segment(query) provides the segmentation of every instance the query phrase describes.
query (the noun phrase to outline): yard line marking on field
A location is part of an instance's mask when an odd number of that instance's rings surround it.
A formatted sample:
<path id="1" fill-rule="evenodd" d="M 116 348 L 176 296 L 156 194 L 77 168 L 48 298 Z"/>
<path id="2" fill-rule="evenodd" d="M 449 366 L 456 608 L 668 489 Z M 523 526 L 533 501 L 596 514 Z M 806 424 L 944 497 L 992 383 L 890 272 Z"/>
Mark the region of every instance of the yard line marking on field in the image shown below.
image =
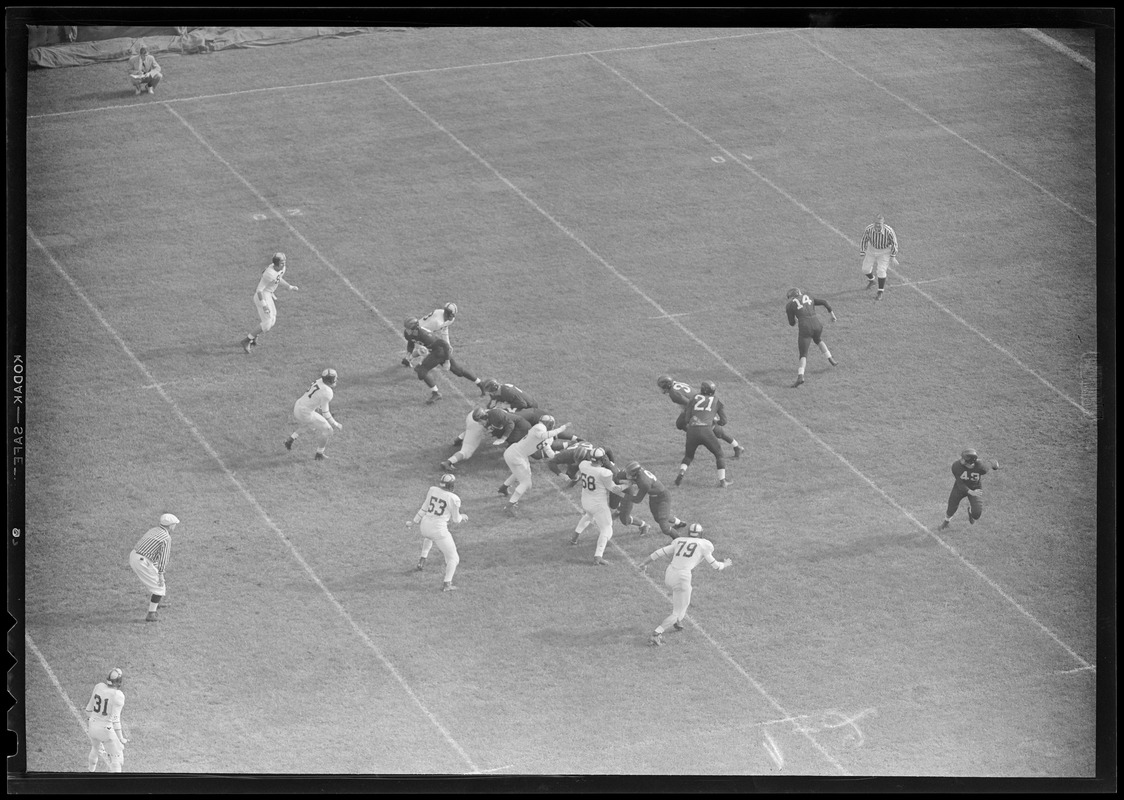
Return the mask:
<path id="1" fill-rule="evenodd" d="M 316 88 L 397 77 L 540 62 L 550 60 L 574 58 L 595 53 L 615 53 L 713 42 L 787 33 L 792 33 L 790 29 L 773 29 L 648 44 L 563 53 L 552 55 L 411 70 L 309 83 L 247 89 L 214 94 L 162 100 L 161 103 L 183 103 L 225 98 L 248 94 Z M 152 103 L 142 104 L 128 103 L 85 109 L 78 109 L 27 116 L 28 120 L 42 119 L 103 111 L 144 109 L 153 107 Z"/>
<path id="2" fill-rule="evenodd" d="M 595 56 L 589 57 L 603 66 L 682 125 L 693 132 L 799 208 L 829 230 L 836 234 L 857 250 L 860 244 L 854 240 L 752 166 L 748 164 L 711 137 L 677 114 L 615 68 Z M 940 310 L 995 349 L 1010 359 L 1018 366 L 1087 417 L 1095 416 L 1079 402 L 1054 385 L 1042 375 L 1027 365 L 1016 356 L 922 289 L 916 287 L 918 282 L 910 283 L 905 275 L 898 269 L 890 267 L 889 271 Z"/>
<path id="3" fill-rule="evenodd" d="M 1054 50 L 1068 57 L 1084 68 L 1095 74 L 1095 63 L 1079 53 L 1039 30 L 1034 28 L 1020 28 L 1019 32 L 1037 40 Z"/>
<path id="4" fill-rule="evenodd" d="M 1061 671 L 1056 671 L 1055 674 L 1066 675 L 1089 671 L 1095 672 L 1096 668 L 1095 665 L 1087 665 L 1089 666 L 1084 666 L 1073 669 Z"/>
<path id="5" fill-rule="evenodd" d="M 28 235 L 54 268 L 102 325 L 126 355 L 148 380 L 157 385 L 156 390 L 188 430 L 192 436 L 218 465 L 228 479 L 281 541 L 313 582 L 360 639 L 394 678 L 409 697 L 450 746 L 474 772 L 480 771 L 473 760 L 417 695 L 399 671 L 324 584 L 317 574 L 256 498 L 227 465 L 194 423 L 182 410 L 173 398 L 161 387 L 156 379 L 77 283 L 46 248 L 29 226 Z"/>
<path id="6" fill-rule="evenodd" d="M 1061 198 L 1022 172 L 963 136 L 915 104 L 895 93 L 874 79 L 840 59 L 803 35 L 797 32 L 796 37 L 829 58 L 885 93 L 1001 167 L 1035 188 L 1095 228 L 1096 220 Z"/>
<path id="7" fill-rule="evenodd" d="M 778 746 L 768 731 L 764 729 L 763 734 L 766 740 L 763 744 L 769 757 L 779 769 L 783 769 L 784 765 L 784 758 Z"/>
<path id="8" fill-rule="evenodd" d="M 722 355 L 676 319 L 670 318 L 670 322 L 732 374 L 756 393 L 775 410 L 799 428 L 825 451 L 833 456 L 920 530 L 937 542 L 1001 596 L 1081 665 L 1089 666 L 1088 662 L 1067 645 L 1050 629 L 954 547 L 926 526 L 893 498 L 872 479 L 855 466 L 754 382 L 743 374 Z M 488 170 L 608 271 L 662 315 L 668 315 L 667 310 L 568 228 L 560 222 L 486 160 L 388 81 L 387 86 L 479 163 Z M 1089 414 L 1083 407 L 1077 406 L 1084 413 Z M 713 142 L 708 136 L 698 133 Z"/>
<path id="9" fill-rule="evenodd" d="M 918 281 L 910 281 L 891 285 L 896 287 L 913 286 L 923 284 L 943 281 L 952 279 L 958 276 L 954 275 L 950 275 L 937 278 Z"/>
<path id="10" fill-rule="evenodd" d="M 77 721 L 83 733 L 86 733 L 86 721 L 70 698 L 44 656 L 34 642 L 30 634 L 25 631 L 25 642 L 38 659 L 48 677 Z"/>

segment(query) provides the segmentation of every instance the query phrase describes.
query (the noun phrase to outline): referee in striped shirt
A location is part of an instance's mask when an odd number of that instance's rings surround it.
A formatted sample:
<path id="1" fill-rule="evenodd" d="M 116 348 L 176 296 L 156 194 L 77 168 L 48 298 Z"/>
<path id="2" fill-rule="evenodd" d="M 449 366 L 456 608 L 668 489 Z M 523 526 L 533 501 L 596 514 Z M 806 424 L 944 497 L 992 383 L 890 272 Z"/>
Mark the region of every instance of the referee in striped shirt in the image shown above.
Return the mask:
<path id="1" fill-rule="evenodd" d="M 171 549 L 171 534 L 180 521 L 177 517 L 169 513 L 164 513 L 159 520 L 159 526 L 148 530 L 136 545 L 129 557 L 129 564 L 150 593 L 150 599 L 146 622 L 158 622 L 157 614 L 159 603 L 166 597 L 166 587 L 164 575 Z"/>
<path id="2" fill-rule="evenodd" d="M 875 285 L 875 272 L 877 271 L 877 291 L 876 300 L 882 300 L 884 291 L 887 271 L 891 259 L 895 259 L 899 248 L 897 238 L 893 229 L 885 223 L 883 215 L 878 215 L 875 222 L 865 228 L 860 248 L 863 259 L 862 269 L 868 281 L 866 287 L 868 289 Z"/>

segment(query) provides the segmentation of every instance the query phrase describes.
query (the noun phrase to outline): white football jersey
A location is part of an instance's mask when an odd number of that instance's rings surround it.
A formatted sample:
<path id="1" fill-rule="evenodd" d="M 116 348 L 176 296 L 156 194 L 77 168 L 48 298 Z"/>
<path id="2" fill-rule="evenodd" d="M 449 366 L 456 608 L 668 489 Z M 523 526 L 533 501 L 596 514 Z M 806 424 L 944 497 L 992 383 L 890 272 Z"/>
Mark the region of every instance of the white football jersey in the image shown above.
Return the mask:
<path id="1" fill-rule="evenodd" d="M 285 266 L 278 271 L 271 264 L 263 272 L 257 288 L 257 292 L 271 294 L 275 293 L 285 272 Z"/>
<path id="2" fill-rule="evenodd" d="M 91 715 L 91 720 L 96 719 L 113 723 L 120 723 L 120 716 L 125 700 L 124 693 L 120 690 L 109 686 L 103 682 L 99 682 L 95 687 L 85 709 L 87 713 Z"/>
<path id="3" fill-rule="evenodd" d="M 608 503 L 609 489 L 614 486 L 613 475 L 612 471 L 604 467 L 595 465 L 587 460 L 580 463 L 579 468 L 583 505 L 587 501 L 593 501 L 597 503 Z"/>
<path id="4" fill-rule="evenodd" d="M 545 459 L 551 452 L 551 444 L 554 438 L 554 431 L 548 429 L 543 423 L 539 422 L 531 427 L 523 439 L 511 445 L 515 452 L 529 459 L 537 451 L 541 451 Z"/>
<path id="5" fill-rule="evenodd" d="M 420 521 L 423 527 L 423 531 L 430 529 L 443 532 L 448 532 L 448 521 L 459 523 L 462 518 L 460 511 L 461 499 L 454 493 L 438 486 L 430 486 L 424 502 L 414 519 Z"/>
<path id="6" fill-rule="evenodd" d="M 419 322 L 420 327 L 437 335 L 447 343 L 450 341 L 449 334 L 449 327 L 456 319 L 445 320 L 445 308 L 439 308 L 424 316 Z"/>
<path id="7" fill-rule="evenodd" d="M 700 537 L 681 536 L 676 538 L 669 544 L 652 553 L 652 557 L 668 555 L 673 557 L 669 568 L 681 571 L 690 572 L 704 559 L 715 568 L 720 569 L 725 565 L 713 558 L 714 545 L 710 540 Z"/>
<path id="8" fill-rule="evenodd" d="M 334 397 L 334 390 L 318 378 L 311 386 L 309 390 L 296 401 L 296 408 L 302 411 L 309 412 L 330 413 L 329 403 Z"/>

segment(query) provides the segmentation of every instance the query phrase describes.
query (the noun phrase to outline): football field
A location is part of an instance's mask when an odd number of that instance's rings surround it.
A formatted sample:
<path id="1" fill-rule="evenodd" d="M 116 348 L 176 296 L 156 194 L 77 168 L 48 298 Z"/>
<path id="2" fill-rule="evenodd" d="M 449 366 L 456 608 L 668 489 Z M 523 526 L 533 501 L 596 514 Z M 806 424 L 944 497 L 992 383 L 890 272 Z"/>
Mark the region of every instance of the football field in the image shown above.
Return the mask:
<path id="1" fill-rule="evenodd" d="M 1061 51 L 1017 29 L 458 29 L 409 30 L 187 57 L 159 56 L 166 77 L 154 96 L 133 97 L 122 63 L 30 73 L 27 139 L 27 768 L 35 773 L 85 770 L 84 705 L 94 684 L 114 665 L 124 670 L 127 773 L 1093 777 L 1095 773 L 1097 512 L 1095 81 L 1091 34 L 1047 30 Z M 696 569 L 687 629 L 650 648 L 647 635 L 671 610 L 661 564 L 636 569 L 667 538 L 616 523 L 603 568 L 593 566 L 594 528 L 567 545 L 582 512 L 578 491 L 537 464 L 518 520 L 502 513 L 503 449 L 489 446 L 458 467 L 456 489 L 470 520 L 453 528 L 461 559 L 452 593 L 441 593 L 441 554 L 416 573 L 421 537 L 407 527 L 481 395 L 472 383 L 442 370 L 440 402 L 402 365 L 402 321 L 450 303 L 460 308 L 450 332 L 455 359 L 478 377 L 515 383 L 581 436 L 673 483 L 685 439 L 655 378 L 716 382 L 743 457 L 726 448 L 729 489 L 718 489 L 713 457 L 703 449 L 673 496 L 673 513 L 702 525 L 731 570 Z M 159 624 L 145 624 L 146 592 L 126 563 L 131 547 L 164 511 L 178 515 Z M 340 373 L 331 413 L 344 425 L 317 463 L 307 436 L 286 452 L 293 402 L 327 366 Z M 819 311 L 837 368 L 812 347 L 804 386 L 796 388 L 797 336 L 784 315 L 785 291 L 796 286 L 829 302 L 839 321 Z M 984 478 L 985 515 L 970 527 L 965 505 L 941 531 L 953 463 L 967 446 L 1003 466 Z M 278 292 L 278 322 L 249 356 L 238 343 L 258 323 L 250 295 L 277 250 L 299 292 Z M 902 244 L 879 303 L 860 271 L 862 230 L 882 213 Z"/>

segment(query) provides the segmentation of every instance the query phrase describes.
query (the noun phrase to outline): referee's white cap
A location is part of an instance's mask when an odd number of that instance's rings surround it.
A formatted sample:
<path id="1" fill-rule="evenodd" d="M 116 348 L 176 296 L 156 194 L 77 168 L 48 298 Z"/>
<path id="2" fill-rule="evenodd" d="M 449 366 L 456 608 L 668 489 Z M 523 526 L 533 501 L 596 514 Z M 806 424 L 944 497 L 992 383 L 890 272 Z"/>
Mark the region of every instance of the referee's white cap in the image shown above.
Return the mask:
<path id="1" fill-rule="evenodd" d="M 177 517 L 170 513 L 166 513 L 161 516 L 159 521 L 161 526 L 166 526 L 178 524 L 180 521 Z"/>

